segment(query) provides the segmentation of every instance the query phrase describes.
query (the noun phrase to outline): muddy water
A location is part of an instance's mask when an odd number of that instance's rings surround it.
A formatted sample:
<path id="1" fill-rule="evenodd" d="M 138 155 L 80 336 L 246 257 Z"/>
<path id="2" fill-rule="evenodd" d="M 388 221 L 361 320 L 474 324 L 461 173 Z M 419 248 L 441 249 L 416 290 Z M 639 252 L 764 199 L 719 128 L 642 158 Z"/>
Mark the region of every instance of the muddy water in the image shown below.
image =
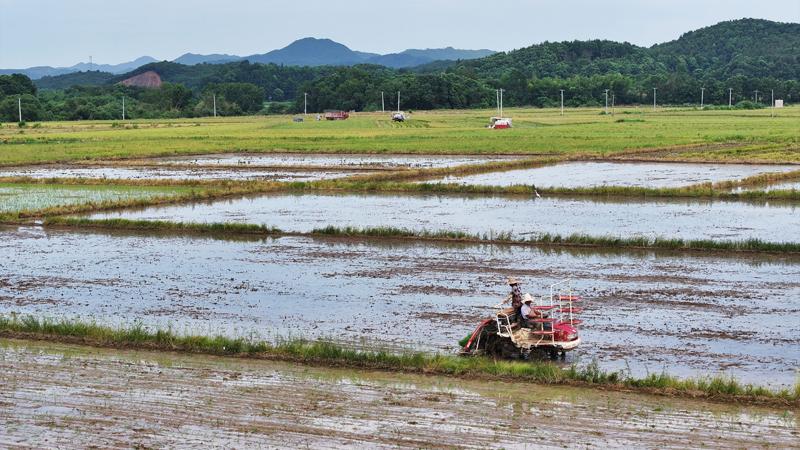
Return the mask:
<path id="1" fill-rule="evenodd" d="M 143 167 L 79 167 L 57 166 L 38 166 L 34 167 L 8 168 L 0 169 L 0 177 L 28 177 L 40 179 L 49 178 L 136 179 L 134 180 L 148 179 L 213 180 L 217 179 L 234 180 L 265 180 L 286 182 L 291 181 L 312 181 L 326 179 L 332 179 L 355 175 L 361 173 L 354 171 L 316 170 L 312 171 L 269 169 L 250 169 L 246 168 L 238 169 L 194 168 L 190 169 Z"/>
<path id="2" fill-rule="evenodd" d="M 293 231 L 308 231 L 328 225 L 366 227 L 396 227 L 420 230 L 457 230 L 475 234 L 506 232 L 521 237 L 547 232 L 565 235 L 580 233 L 596 236 L 642 236 L 693 239 L 738 240 L 749 238 L 758 238 L 769 241 L 785 241 L 800 242 L 800 210 L 797 204 L 783 203 L 752 204 L 743 202 L 672 200 L 642 201 L 631 199 L 601 201 L 584 199 L 465 196 L 397 195 L 276 194 L 204 203 L 188 204 L 94 214 L 93 218 L 123 217 L 133 219 L 208 222 L 232 222 L 266 224 Z"/>
<path id="3" fill-rule="evenodd" d="M 220 154 L 214 155 L 193 156 L 157 159 L 151 160 L 167 164 L 227 165 L 258 166 L 310 166 L 357 167 L 410 168 L 415 169 L 452 167 L 460 165 L 475 164 L 521 158 L 517 156 L 508 156 L 488 155 L 484 156 L 466 155 L 388 155 L 366 154 Z"/>
<path id="4" fill-rule="evenodd" d="M 511 274 L 522 278 L 528 292 L 543 294 L 549 284 L 571 276 L 576 291 L 586 298 L 584 346 L 569 356 L 567 363 L 597 361 L 603 368 L 629 371 L 638 376 L 664 370 L 683 376 L 725 371 L 750 382 L 785 386 L 795 382 L 800 350 L 800 258 L 749 256 L 730 258 L 713 255 L 639 252 L 609 253 L 543 250 L 523 247 L 405 243 L 359 240 L 319 240 L 298 237 L 238 242 L 202 238 L 49 231 L 38 228 L 4 229 L 0 235 L 0 311 L 129 324 L 137 320 L 181 331 L 265 337 L 299 336 L 453 352 L 457 341 L 472 330 L 479 320 L 492 314 L 493 306 L 506 292 L 503 279 Z"/>
<path id="5" fill-rule="evenodd" d="M 551 187 L 573 187 L 618 186 L 663 188 L 684 186 L 701 183 L 737 179 L 768 172 L 786 172 L 800 169 L 799 165 L 750 165 L 728 164 L 664 163 L 571 162 L 546 167 L 464 176 L 451 176 L 438 181 L 446 183 L 455 183 L 467 185 L 490 185 L 499 186 L 522 185 L 533 185 L 544 188 Z"/>
<path id="6" fill-rule="evenodd" d="M 8 414 L 0 414 L 0 447 L 179 447 L 183 446 L 241 448 L 273 447 L 444 448 L 574 447 L 581 446 L 671 448 L 705 447 L 750 448 L 762 446 L 767 435 L 771 445 L 783 448 L 798 446 L 798 419 L 794 413 L 753 407 L 730 406 L 593 390 L 380 373 L 301 367 L 277 363 L 155 353 L 99 350 L 70 346 L 0 340 L 0 410 Z"/>

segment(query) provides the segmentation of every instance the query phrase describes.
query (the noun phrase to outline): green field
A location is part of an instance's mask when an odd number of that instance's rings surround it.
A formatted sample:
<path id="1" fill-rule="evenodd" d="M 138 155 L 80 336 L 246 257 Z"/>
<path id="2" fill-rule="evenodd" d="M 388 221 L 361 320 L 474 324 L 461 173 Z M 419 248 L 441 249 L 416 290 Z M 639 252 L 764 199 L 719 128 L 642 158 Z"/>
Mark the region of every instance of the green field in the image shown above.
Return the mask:
<path id="1" fill-rule="evenodd" d="M 616 108 L 616 115 L 604 115 L 600 109 L 568 109 L 563 117 L 557 109 L 509 109 L 505 115 L 513 118 L 515 127 L 510 130 L 489 130 L 484 127 L 495 110 L 415 112 L 406 124 L 393 124 L 387 114 L 358 113 L 341 122 L 316 121 L 310 114 L 305 123 L 292 123 L 290 116 L 272 116 L 119 122 L 48 122 L 20 129 L 14 124 L 4 124 L 0 131 L 0 165 L 191 154 L 222 152 L 260 152 L 447 153 L 522 153 L 605 157 L 639 149 L 663 149 L 659 157 L 670 159 L 728 161 L 800 162 L 800 108 L 781 108 L 773 119 L 769 110 L 698 111 L 690 109 L 664 108 L 654 112 L 649 108 Z"/>
<path id="2" fill-rule="evenodd" d="M 178 187 L 149 187 L 127 186 L 81 186 L 37 184 L 0 184 L 0 213 L 16 213 L 24 211 L 40 210 L 48 208 L 87 204 L 99 204 L 131 200 L 142 200 L 178 194 L 188 191 L 190 189 Z"/>

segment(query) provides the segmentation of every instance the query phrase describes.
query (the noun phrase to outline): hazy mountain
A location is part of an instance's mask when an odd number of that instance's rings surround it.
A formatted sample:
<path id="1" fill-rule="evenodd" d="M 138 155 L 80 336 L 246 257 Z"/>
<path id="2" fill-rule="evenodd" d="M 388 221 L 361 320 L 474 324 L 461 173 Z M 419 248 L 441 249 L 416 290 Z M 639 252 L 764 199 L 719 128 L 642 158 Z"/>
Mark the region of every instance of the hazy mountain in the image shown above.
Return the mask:
<path id="1" fill-rule="evenodd" d="M 440 49 L 410 49 L 399 53 L 374 56 L 365 62 L 382 65 L 394 68 L 405 68 L 419 66 L 430 63 L 434 61 L 450 61 L 476 59 L 491 55 L 497 52 L 488 49 L 476 50 L 464 50 L 449 47 Z"/>
<path id="2" fill-rule="evenodd" d="M 142 56 L 133 61 L 113 65 L 105 64 L 91 64 L 82 62 L 69 67 L 62 67 L 40 66 L 23 69 L 0 69 L 0 74 L 22 73 L 34 80 L 47 76 L 56 76 L 78 72 L 89 71 L 95 71 L 119 74 L 129 72 L 143 65 L 157 61 L 156 59 L 149 56 Z"/>
<path id="3" fill-rule="evenodd" d="M 205 63 L 214 64 L 219 64 L 241 60 L 242 56 L 223 54 L 212 54 L 206 55 L 190 53 L 187 53 L 173 60 L 173 62 L 186 65 L 193 65 Z"/>
<path id="4" fill-rule="evenodd" d="M 328 39 L 304 38 L 294 42 L 283 48 L 262 54 L 251 55 L 243 58 L 253 63 L 271 63 L 297 66 L 352 65 L 366 62 L 368 59 L 380 55 L 354 51 L 344 45 Z"/>
<path id="5" fill-rule="evenodd" d="M 247 60 L 253 63 L 272 63 L 291 66 L 321 66 L 325 65 L 346 66 L 365 63 L 382 65 L 394 68 L 405 68 L 417 66 L 440 60 L 463 60 L 479 58 L 495 53 L 490 50 L 461 50 L 450 47 L 439 49 L 410 49 L 399 53 L 384 55 L 355 51 L 344 45 L 328 39 L 304 38 L 294 42 L 283 48 L 264 53 L 247 56 L 224 54 L 205 54 L 187 53 L 172 61 L 183 65 L 212 64 L 223 64 L 236 61 Z M 132 61 L 114 65 L 81 63 L 68 67 L 59 67 L 41 66 L 22 69 L 0 69 L 0 74 L 22 73 L 34 80 L 79 72 L 96 71 L 117 74 L 126 73 L 158 60 L 147 55 Z"/>

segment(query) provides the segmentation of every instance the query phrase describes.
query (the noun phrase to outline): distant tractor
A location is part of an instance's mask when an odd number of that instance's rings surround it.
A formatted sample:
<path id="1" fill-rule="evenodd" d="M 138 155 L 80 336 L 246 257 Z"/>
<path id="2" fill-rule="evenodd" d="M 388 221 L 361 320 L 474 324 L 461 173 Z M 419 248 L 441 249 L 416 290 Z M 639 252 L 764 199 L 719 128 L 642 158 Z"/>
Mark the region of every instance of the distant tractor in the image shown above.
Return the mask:
<path id="1" fill-rule="evenodd" d="M 349 118 L 349 113 L 345 111 L 337 110 L 326 110 L 323 117 L 327 120 L 345 120 Z"/>
<path id="2" fill-rule="evenodd" d="M 393 113 L 391 119 L 395 122 L 405 122 L 406 118 L 405 113 L 401 111 L 396 111 L 398 112 Z"/>
<path id="3" fill-rule="evenodd" d="M 505 129 L 512 128 L 513 123 L 511 118 L 493 117 L 490 120 L 489 128 L 494 129 Z"/>
<path id="4" fill-rule="evenodd" d="M 496 92 L 497 104 L 497 108 L 498 116 L 490 118 L 490 124 L 487 128 L 494 129 L 507 129 L 512 128 L 513 124 L 511 118 L 503 117 L 503 97 L 504 89 L 497 89 Z"/>

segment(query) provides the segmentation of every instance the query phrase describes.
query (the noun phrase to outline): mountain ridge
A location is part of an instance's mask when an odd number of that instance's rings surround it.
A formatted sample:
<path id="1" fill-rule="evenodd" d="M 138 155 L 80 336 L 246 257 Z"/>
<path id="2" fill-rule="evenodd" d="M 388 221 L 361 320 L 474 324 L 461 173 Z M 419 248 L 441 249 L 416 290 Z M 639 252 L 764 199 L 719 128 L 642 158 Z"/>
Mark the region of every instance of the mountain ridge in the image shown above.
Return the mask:
<path id="1" fill-rule="evenodd" d="M 360 64 L 376 64 L 394 68 L 406 68 L 428 63 L 438 60 L 456 60 L 482 57 L 495 52 L 487 49 L 475 50 L 464 50 L 451 47 L 427 49 L 409 49 L 398 53 L 380 54 L 357 51 L 330 39 L 308 37 L 297 40 L 282 48 L 263 53 L 244 56 L 228 54 L 208 54 L 186 53 L 170 61 L 183 65 L 212 64 L 222 64 L 245 60 L 255 63 L 271 63 L 295 66 L 308 66 L 313 67 L 326 65 L 345 66 Z M 107 72 L 116 75 L 129 72 L 147 64 L 158 62 L 155 58 L 144 56 L 131 61 L 115 64 L 96 64 L 80 63 L 67 67 L 36 66 L 23 69 L 0 69 L 0 74 L 22 73 L 34 80 L 78 72 L 91 71 Z"/>

